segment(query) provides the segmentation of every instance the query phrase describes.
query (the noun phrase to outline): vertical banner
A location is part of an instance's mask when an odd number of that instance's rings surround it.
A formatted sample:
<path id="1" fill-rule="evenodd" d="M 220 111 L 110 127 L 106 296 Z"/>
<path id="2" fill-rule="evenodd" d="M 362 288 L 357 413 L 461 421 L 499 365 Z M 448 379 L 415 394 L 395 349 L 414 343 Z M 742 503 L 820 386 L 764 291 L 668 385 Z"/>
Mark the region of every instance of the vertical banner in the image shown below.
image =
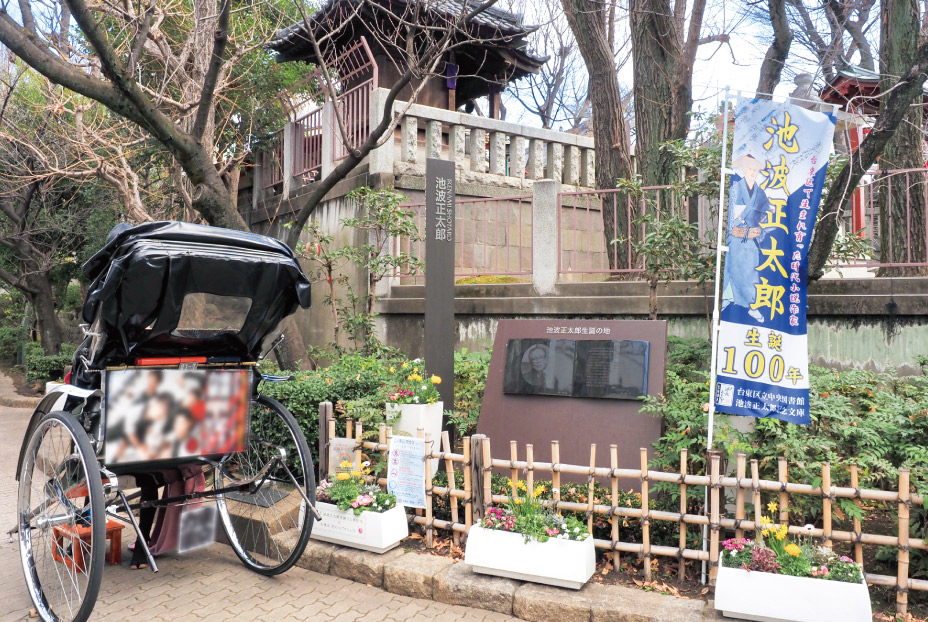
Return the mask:
<path id="1" fill-rule="evenodd" d="M 426 508 L 425 479 L 425 442 L 422 438 L 394 436 L 390 441 L 387 481 L 387 492 L 396 496 L 397 503 L 407 507 Z"/>
<path id="2" fill-rule="evenodd" d="M 769 100 L 739 98 L 736 107 L 731 180 L 727 208 L 727 238 L 718 344 L 716 410 L 735 415 L 775 418 L 799 424 L 810 424 L 806 308 L 807 255 L 820 201 L 835 125 L 835 116 Z"/>
<path id="3" fill-rule="evenodd" d="M 455 339 L 454 305 L 455 175 L 455 162 L 428 158 L 426 165 L 426 225 L 425 232 L 426 254 L 424 354 L 429 373 L 440 377 L 443 381 L 437 386 L 445 409 L 452 409 L 454 384 L 453 359 Z"/>

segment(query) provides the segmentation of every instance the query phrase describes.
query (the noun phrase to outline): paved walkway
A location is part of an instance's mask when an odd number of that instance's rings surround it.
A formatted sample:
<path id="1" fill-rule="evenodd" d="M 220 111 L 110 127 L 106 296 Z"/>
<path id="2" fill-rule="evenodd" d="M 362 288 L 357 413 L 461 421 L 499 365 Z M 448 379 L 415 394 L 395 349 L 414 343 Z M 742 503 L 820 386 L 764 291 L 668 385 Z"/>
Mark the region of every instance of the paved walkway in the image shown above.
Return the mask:
<path id="1" fill-rule="evenodd" d="M 509 621 L 515 618 L 491 612 L 401 596 L 339 578 L 315 573 L 296 567 L 279 577 L 265 578 L 246 570 L 226 545 L 216 545 L 182 557 L 172 553 L 159 558 L 160 572 L 130 571 L 128 567 L 129 554 L 124 550 L 122 567 L 105 567 L 103 586 L 91 620 L 130 620 L 134 618 L 148 622 L 194 620 L 239 622 L 297 620 L 382 621 L 433 620 L 437 622 Z M 14 522 L 16 495 L 15 469 L 19 450 L 31 410 L 0 407 L 0 426 L 5 445 L 0 451 L 0 531 L 4 534 Z M 17 542 L 11 544 L 3 534 L 0 544 L 0 622 L 23 622 L 29 619 L 31 604 L 22 575 Z"/>

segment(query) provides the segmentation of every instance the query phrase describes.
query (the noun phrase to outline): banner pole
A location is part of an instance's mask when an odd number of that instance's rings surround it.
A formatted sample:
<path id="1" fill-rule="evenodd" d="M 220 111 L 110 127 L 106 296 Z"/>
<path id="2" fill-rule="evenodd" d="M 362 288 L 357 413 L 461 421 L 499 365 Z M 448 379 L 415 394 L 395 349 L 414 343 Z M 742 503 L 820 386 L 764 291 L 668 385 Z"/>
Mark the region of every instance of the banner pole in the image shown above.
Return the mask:
<path id="1" fill-rule="evenodd" d="M 714 298 L 711 332 L 711 344 L 708 423 L 707 446 L 707 465 L 708 463 L 708 452 L 712 450 L 713 444 L 716 397 L 715 387 L 717 380 L 717 350 L 720 319 L 720 307 L 719 302 L 721 287 L 721 262 L 723 254 L 727 249 L 723 244 L 723 215 L 726 209 L 725 202 L 725 196 L 726 176 L 729 172 L 727 165 L 728 115 L 730 86 L 726 86 L 723 107 L 722 151 L 720 172 L 717 238 L 716 242 L 717 250 L 715 271 Z M 707 551 L 707 526 L 704 525 L 702 531 L 703 551 Z M 706 562 L 702 561 L 702 583 L 706 584 Z M 708 507 L 708 486 L 704 490 L 704 508 Z"/>

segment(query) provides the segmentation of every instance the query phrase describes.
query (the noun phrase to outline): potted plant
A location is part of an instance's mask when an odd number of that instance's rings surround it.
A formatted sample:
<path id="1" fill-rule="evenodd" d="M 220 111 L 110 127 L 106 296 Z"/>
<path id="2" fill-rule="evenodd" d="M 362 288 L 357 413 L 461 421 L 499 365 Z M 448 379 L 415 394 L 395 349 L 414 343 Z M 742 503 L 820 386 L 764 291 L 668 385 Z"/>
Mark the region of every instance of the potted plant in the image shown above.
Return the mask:
<path id="1" fill-rule="evenodd" d="M 507 506 L 489 508 L 480 524 L 472 526 L 469 532 L 465 552 L 465 563 L 470 564 L 475 572 L 579 590 L 589 580 L 595 569 L 595 554 L 593 540 L 584 523 L 573 516 L 565 517 L 539 503 L 536 498 L 544 491 L 542 486 L 537 486 L 534 491 L 527 491 L 527 496 L 514 495 Z"/>
<path id="2" fill-rule="evenodd" d="M 415 436 L 420 426 L 429 435 L 433 442 L 438 443 L 443 429 L 443 405 L 437 387 L 443 380 L 437 375 L 428 375 L 421 360 L 417 358 L 412 361 L 404 361 L 396 363 L 389 368 L 390 378 L 384 386 L 386 393 L 385 398 L 388 421 L 393 421 L 393 430 Z M 436 473 L 437 459 L 432 459 L 431 464 L 432 473 Z"/>
<path id="3" fill-rule="evenodd" d="M 314 523 L 311 538 L 382 554 L 395 547 L 409 534 L 404 506 L 396 504 L 396 497 L 383 491 L 376 483 L 367 481 L 370 471 L 370 462 L 363 462 L 361 470 L 354 470 L 350 461 L 344 461 L 340 465 L 332 480 L 323 480 L 316 489 L 317 507 L 323 519 Z"/>
<path id="4" fill-rule="evenodd" d="M 830 548 L 813 545 L 812 540 L 813 525 L 805 525 L 806 534 L 795 542 L 787 538 L 787 525 L 774 525 L 769 517 L 761 516 L 761 532 L 754 540 L 735 538 L 724 541 L 715 590 L 715 607 L 725 616 L 751 620 L 802 622 L 818 622 L 822 620 L 840 620 L 844 622 L 869 622 L 872 618 L 869 595 L 861 566 L 848 557 L 836 555 Z M 777 510 L 776 502 L 768 505 L 771 514 Z"/>

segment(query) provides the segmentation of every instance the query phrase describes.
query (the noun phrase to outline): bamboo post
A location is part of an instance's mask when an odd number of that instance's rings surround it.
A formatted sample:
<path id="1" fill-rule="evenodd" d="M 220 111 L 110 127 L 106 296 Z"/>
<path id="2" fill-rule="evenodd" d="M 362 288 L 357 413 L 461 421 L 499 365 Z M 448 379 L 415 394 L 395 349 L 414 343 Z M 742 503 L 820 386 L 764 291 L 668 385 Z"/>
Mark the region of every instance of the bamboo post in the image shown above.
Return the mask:
<path id="1" fill-rule="evenodd" d="M 735 494 L 735 513 L 736 525 L 735 536 L 739 539 L 743 537 L 743 530 L 740 526 L 745 517 L 744 506 L 744 490 L 741 486 L 741 482 L 744 478 L 746 473 L 746 454 L 740 452 L 737 456 L 736 471 L 737 486 Z"/>
<path id="2" fill-rule="evenodd" d="M 831 473 L 829 464 L 823 464 L 822 469 L 822 492 L 823 514 L 823 544 L 827 547 L 831 548 L 834 544 L 831 538 L 832 532 L 832 501 L 833 491 L 831 485 Z"/>
<path id="3" fill-rule="evenodd" d="M 336 436 L 336 428 L 334 418 L 330 416 L 328 419 L 328 439 L 330 440 Z M 331 461 L 327 461 L 328 467 L 327 475 L 330 476 L 334 474 L 337 465 L 331 463 Z"/>
<path id="4" fill-rule="evenodd" d="M 516 499 L 518 496 L 517 484 L 519 479 L 518 472 L 514 465 L 518 458 L 517 455 L 517 442 L 513 440 L 510 443 L 510 478 L 512 493 L 512 499 Z"/>
<path id="5" fill-rule="evenodd" d="M 861 523 L 859 518 L 853 517 L 853 533 L 855 537 L 854 549 L 855 557 L 855 561 L 859 564 L 863 565 L 863 559 L 861 539 Z M 857 464 L 850 464 L 851 487 L 854 488 L 858 497 L 853 501 L 858 508 L 862 505 L 859 497 L 859 482 Z"/>
<path id="6" fill-rule="evenodd" d="M 751 459 L 751 470 L 753 497 L 755 532 L 755 537 L 760 536 L 760 523 L 762 512 L 762 504 L 759 480 L 759 467 L 757 459 Z"/>
<path id="7" fill-rule="evenodd" d="M 551 441 L 551 448 L 552 474 L 552 494 L 555 504 L 555 510 L 559 513 L 558 505 L 560 501 L 560 472 L 558 464 L 560 460 L 559 455 L 559 441 Z"/>
<path id="8" fill-rule="evenodd" d="M 492 506 L 492 459 L 490 441 L 489 437 L 483 436 L 481 440 L 482 462 L 483 493 L 484 507 Z"/>
<path id="9" fill-rule="evenodd" d="M 446 455 L 445 464 L 447 475 L 449 493 L 448 497 L 451 514 L 452 525 L 459 523 L 458 502 L 457 498 L 450 492 L 456 489 L 456 481 L 453 462 L 449 456 L 451 452 L 450 437 L 450 433 L 446 430 L 441 433 L 442 450 Z M 460 544 L 460 537 L 458 532 L 452 529 L 453 543 Z"/>
<path id="10" fill-rule="evenodd" d="M 618 571 L 620 564 L 620 554 L 616 546 L 619 540 L 619 524 L 621 519 L 616 511 L 619 504 L 619 489 L 618 478 L 616 474 L 618 467 L 618 449 L 616 444 L 611 444 L 610 448 L 611 488 L 611 538 L 612 560 L 614 571 Z"/>
<path id="11" fill-rule="evenodd" d="M 327 420 L 328 414 L 332 407 L 331 402 L 324 401 L 319 404 L 318 411 L 318 428 L 319 432 L 317 456 L 319 479 L 323 479 L 328 472 L 328 467 L 327 463 L 328 453 L 327 449 L 329 440 L 327 436 L 328 428 Z"/>
<path id="12" fill-rule="evenodd" d="M 711 533 L 710 537 L 709 556 L 710 567 L 709 576 L 710 585 L 714 585 L 718 573 L 719 547 L 719 531 L 720 527 L 719 516 L 719 487 L 720 453 L 713 449 L 710 454 L 710 529 Z M 756 473 L 756 460 L 752 460 L 752 472 Z"/>
<path id="13" fill-rule="evenodd" d="M 471 437 L 465 436 L 462 440 L 462 452 L 464 460 L 463 471 L 463 480 L 465 512 L 464 518 L 465 524 L 465 533 L 469 533 L 471 527 L 473 523 L 473 495 L 471 470 L 472 472 Z"/>
<path id="14" fill-rule="evenodd" d="M 778 479 L 781 485 L 781 490 L 779 494 L 779 522 L 782 524 L 788 524 L 789 517 L 788 512 L 789 495 L 786 491 L 786 485 L 788 482 L 788 465 L 785 457 L 781 456 L 778 459 Z"/>
<path id="15" fill-rule="evenodd" d="M 590 464 L 588 478 L 587 512 L 587 520 L 588 530 L 592 535 L 593 526 L 595 487 L 595 473 L 596 451 L 596 444 L 591 444 L 590 451 Z"/>
<path id="16" fill-rule="evenodd" d="M 645 583 L 652 581 L 651 570 L 651 563 L 650 522 L 649 499 L 649 488 L 647 462 L 647 450 L 644 448 L 640 448 L 641 486 L 641 510 L 642 548 Z"/>
<path id="17" fill-rule="evenodd" d="M 433 491 L 430 454 L 431 438 L 431 434 L 425 432 L 424 436 L 425 446 L 423 459 L 425 463 L 425 479 L 426 505 L 425 509 L 426 529 L 426 547 L 430 549 L 433 548 L 434 542 L 433 511 Z M 419 427 L 418 434 L 421 438 L 424 430 Z"/>
<path id="18" fill-rule="evenodd" d="M 363 441 L 362 424 L 359 420 L 356 424 L 356 440 L 354 456 L 354 468 L 359 471 L 363 460 L 362 457 L 363 446 L 362 445 Z"/>
<path id="19" fill-rule="evenodd" d="M 531 497 L 534 503 L 534 472 L 533 449 L 533 444 L 526 444 L 526 473 L 527 497 Z"/>
<path id="20" fill-rule="evenodd" d="M 685 563 L 682 552 L 686 549 L 687 531 L 686 523 L 684 518 L 687 512 L 687 486 L 685 482 L 687 471 L 688 449 L 681 449 L 680 471 L 681 475 L 680 492 L 680 528 L 679 543 L 678 566 L 678 577 L 681 581 L 685 580 L 686 575 L 685 570 Z"/>
<path id="21" fill-rule="evenodd" d="M 896 614 L 904 618 L 907 614 L 908 600 L 909 546 L 909 513 L 910 497 L 909 484 L 910 474 L 908 469 L 899 469 L 898 530 L 898 540 L 896 598 Z"/>
<path id="22" fill-rule="evenodd" d="M 354 439 L 353 428 L 353 419 L 349 418 L 346 421 L 346 438 L 350 439 Z"/>
<path id="23" fill-rule="evenodd" d="M 475 434 L 470 439 L 470 444 L 469 455 L 471 464 L 470 469 L 470 484 L 472 489 L 470 499 L 472 506 L 472 523 L 479 523 L 485 514 L 486 507 L 484 490 L 483 441 L 486 437 L 481 434 Z"/>

